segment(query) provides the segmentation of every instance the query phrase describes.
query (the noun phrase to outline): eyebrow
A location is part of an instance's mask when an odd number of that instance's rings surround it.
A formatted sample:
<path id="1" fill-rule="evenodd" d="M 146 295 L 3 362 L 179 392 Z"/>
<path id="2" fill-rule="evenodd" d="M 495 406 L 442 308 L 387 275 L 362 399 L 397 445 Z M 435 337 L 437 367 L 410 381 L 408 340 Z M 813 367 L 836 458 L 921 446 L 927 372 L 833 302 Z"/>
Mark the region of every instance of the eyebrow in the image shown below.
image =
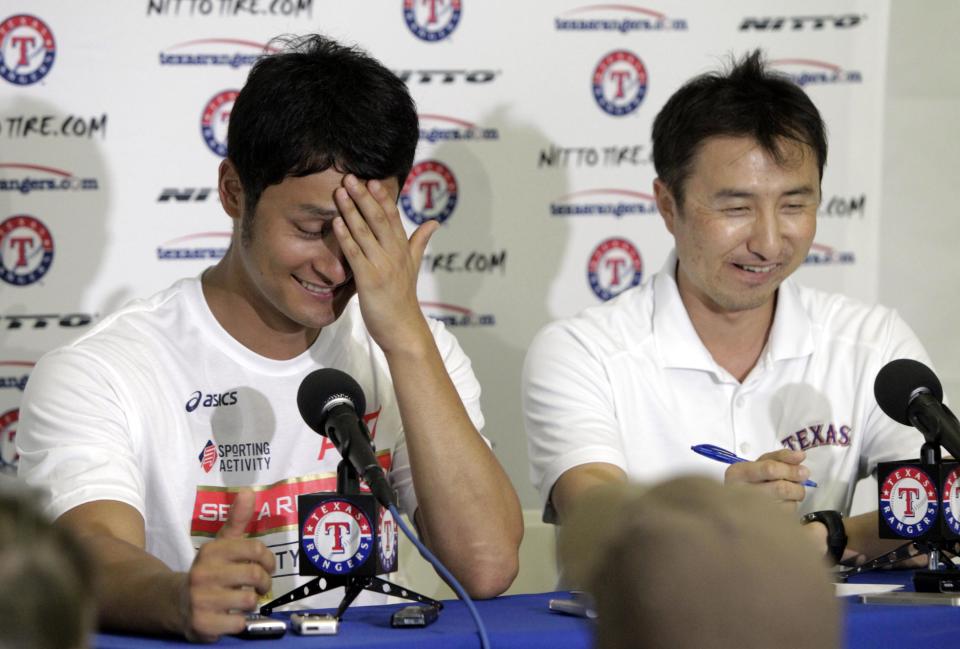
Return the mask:
<path id="1" fill-rule="evenodd" d="M 713 195 L 715 199 L 732 198 L 751 198 L 756 196 L 756 193 L 751 191 L 731 189 L 721 189 Z M 782 196 L 812 196 L 816 194 L 815 189 L 809 186 L 801 186 L 784 191 Z"/>
<path id="2" fill-rule="evenodd" d="M 326 219 L 332 219 L 339 215 L 339 211 L 335 208 L 328 208 L 313 204 L 301 204 L 296 207 L 301 212 L 307 214 L 308 216 Z"/>

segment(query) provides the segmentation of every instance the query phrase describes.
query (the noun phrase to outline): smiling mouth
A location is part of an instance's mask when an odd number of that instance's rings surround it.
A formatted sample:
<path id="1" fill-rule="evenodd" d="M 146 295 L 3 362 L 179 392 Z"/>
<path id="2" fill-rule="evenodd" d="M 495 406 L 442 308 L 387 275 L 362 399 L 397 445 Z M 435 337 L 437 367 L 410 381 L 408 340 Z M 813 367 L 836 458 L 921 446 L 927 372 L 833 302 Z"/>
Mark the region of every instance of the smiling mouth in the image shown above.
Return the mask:
<path id="1" fill-rule="evenodd" d="M 734 266 L 742 270 L 757 274 L 768 274 L 775 270 L 778 266 L 777 264 L 765 266 L 761 266 L 744 264 L 733 263 Z"/>
<path id="2" fill-rule="evenodd" d="M 337 291 L 350 283 L 353 277 L 349 278 L 344 282 L 335 286 L 329 286 L 312 283 L 294 276 L 294 278 L 305 290 L 314 295 L 325 297 L 333 295 Z"/>

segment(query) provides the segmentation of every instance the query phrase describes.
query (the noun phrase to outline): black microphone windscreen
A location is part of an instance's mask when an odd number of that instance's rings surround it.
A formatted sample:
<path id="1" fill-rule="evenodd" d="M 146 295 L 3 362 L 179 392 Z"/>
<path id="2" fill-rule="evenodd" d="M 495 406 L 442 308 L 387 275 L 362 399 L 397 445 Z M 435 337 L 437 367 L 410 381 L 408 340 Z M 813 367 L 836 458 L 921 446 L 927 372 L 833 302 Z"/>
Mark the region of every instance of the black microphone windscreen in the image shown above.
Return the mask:
<path id="1" fill-rule="evenodd" d="M 333 368 L 322 368 L 312 372 L 304 378 L 298 390 L 297 403 L 301 416 L 310 428 L 323 435 L 323 425 L 325 417 L 324 408 L 333 398 L 344 397 L 351 401 L 358 415 L 362 417 L 365 411 L 365 398 L 361 387 L 351 376 L 344 372 Z"/>
<path id="2" fill-rule="evenodd" d="M 909 426 L 913 425 L 907 414 L 911 397 L 918 388 L 926 388 L 937 401 L 942 401 L 943 395 L 941 383 L 931 369 L 919 361 L 908 359 L 897 359 L 886 364 L 877 375 L 874 386 L 874 393 L 878 404 L 885 414 L 900 423 Z"/>

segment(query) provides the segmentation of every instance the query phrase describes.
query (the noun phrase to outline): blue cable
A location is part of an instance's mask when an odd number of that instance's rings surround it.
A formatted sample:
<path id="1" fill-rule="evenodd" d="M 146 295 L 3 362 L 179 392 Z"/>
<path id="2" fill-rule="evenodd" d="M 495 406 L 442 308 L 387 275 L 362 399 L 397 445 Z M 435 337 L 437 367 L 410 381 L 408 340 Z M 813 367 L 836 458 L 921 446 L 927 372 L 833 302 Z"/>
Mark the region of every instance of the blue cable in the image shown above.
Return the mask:
<path id="1" fill-rule="evenodd" d="M 489 649 L 490 647 L 485 627 L 472 600 L 460 584 L 447 569 L 423 544 L 404 522 L 394 505 L 390 505 L 389 510 L 404 533 L 417 548 L 422 556 L 441 574 L 467 607 L 476 624 L 480 638 L 482 649 Z"/>

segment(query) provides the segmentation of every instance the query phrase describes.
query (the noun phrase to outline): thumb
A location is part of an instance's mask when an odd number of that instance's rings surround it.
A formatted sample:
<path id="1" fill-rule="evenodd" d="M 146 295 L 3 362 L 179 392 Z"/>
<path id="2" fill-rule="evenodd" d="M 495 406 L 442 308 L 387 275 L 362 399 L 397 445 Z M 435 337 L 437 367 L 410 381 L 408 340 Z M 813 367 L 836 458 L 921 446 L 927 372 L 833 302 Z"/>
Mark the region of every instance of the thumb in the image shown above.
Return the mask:
<path id="1" fill-rule="evenodd" d="M 410 249 L 417 267 L 420 265 L 426 247 L 429 241 L 432 236 L 440 226 L 439 222 L 431 219 L 426 221 L 418 227 L 410 237 Z"/>
<path id="2" fill-rule="evenodd" d="M 248 488 L 238 491 L 230 509 L 226 521 L 217 534 L 217 538 L 244 538 L 246 535 L 245 529 L 252 518 L 254 514 L 255 506 L 255 495 L 253 491 Z"/>

